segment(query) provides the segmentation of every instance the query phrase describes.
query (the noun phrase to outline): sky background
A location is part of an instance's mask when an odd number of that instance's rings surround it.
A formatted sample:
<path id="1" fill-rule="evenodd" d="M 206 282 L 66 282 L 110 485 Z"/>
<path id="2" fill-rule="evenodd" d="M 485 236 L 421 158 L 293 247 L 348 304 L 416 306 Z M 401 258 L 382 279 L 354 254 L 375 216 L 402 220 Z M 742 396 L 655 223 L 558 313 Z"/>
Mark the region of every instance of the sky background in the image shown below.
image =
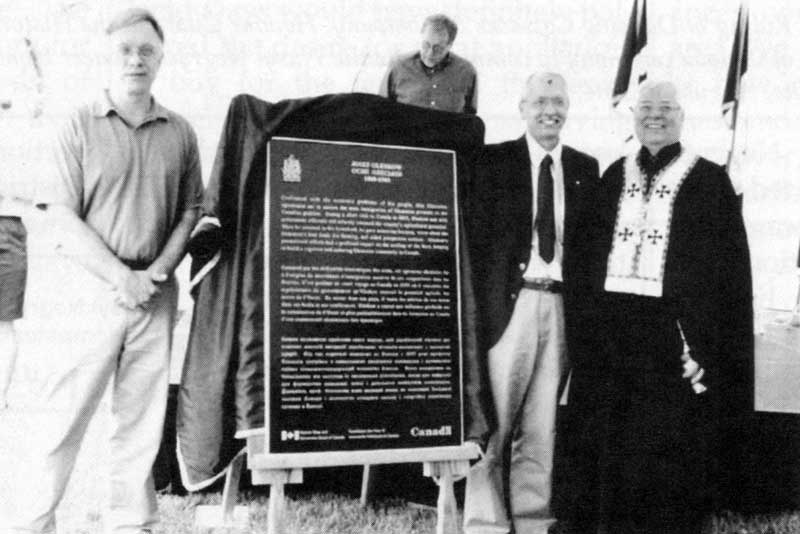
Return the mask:
<path id="1" fill-rule="evenodd" d="M 523 80 L 534 70 L 560 71 L 568 81 L 571 107 L 562 138 L 564 142 L 597 156 L 603 168 L 624 152 L 622 140 L 630 130 L 630 111 L 610 109 L 610 95 L 633 0 L 501 1 L 454 0 L 446 1 L 341 0 L 199 1 L 45 0 L 37 2 L 0 0 L 0 27 L 8 29 L 0 39 L 0 100 L 11 99 L 15 105 L 0 114 L 0 148 L 24 190 L 35 171 L 55 120 L 104 85 L 107 77 L 102 31 L 111 15 L 121 8 L 137 4 L 152 9 L 166 30 L 165 58 L 153 92 L 162 103 L 186 116 L 198 131 L 206 181 L 229 100 L 244 91 L 270 101 L 339 92 L 375 92 L 391 56 L 418 47 L 420 24 L 426 15 L 441 11 L 456 19 L 460 30 L 452 50 L 474 62 L 479 76 L 479 116 L 485 121 L 487 143 L 518 137 L 524 128 L 516 110 Z M 745 212 L 751 245 L 759 306 L 791 308 L 797 291 L 796 255 L 800 238 L 800 157 L 797 150 L 800 95 L 800 6 L 788 1 L 768 0 L 752 4 L 750 11 L 750 53 L 741 131 L 748 155 L 737 177 L 745 189 Z M 648 5 L 648 71 L 651 78 L 669 78 L 677 83 L 686 113 L 683 142 L 711 160 L 724 163 L 731 138 L 719 111 L 739 4 L 732 0 L 649 0 Z M 44 78 L 43 117 L 33 120 L 30 112 L 36 105 L 35 76 L 22 39 L 27 36 L 34 42 Z"/>

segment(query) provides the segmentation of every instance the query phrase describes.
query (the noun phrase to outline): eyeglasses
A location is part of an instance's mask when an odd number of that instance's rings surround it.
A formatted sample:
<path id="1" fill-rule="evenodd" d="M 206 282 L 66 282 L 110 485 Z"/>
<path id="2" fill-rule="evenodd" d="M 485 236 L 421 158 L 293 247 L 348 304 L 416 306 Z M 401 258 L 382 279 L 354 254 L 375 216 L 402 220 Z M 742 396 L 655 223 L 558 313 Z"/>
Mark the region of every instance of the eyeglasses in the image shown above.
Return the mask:
<path id="1" fill-rule="evenodd" d="M 637 114 L 650 115 L 653 111 L 657 111 L 659 114 L 666 115 L 679 110 L 681 108 L 676 105 L 662 105 L 656 106 L 649 104 L 640 104 L 631 109 Z"/>
<path id="2" fill-rule="evenodd" d="M 158 52 L 155 47 L 148 45 L 144 45 L 137 47 L 125 44 L 121 44 L 117 49 L 117 53 L 123 57 L 127 57 L 135 54 L 144 60 L 149 60 L 156 56 Z"/>
<path id="3" fill-rule="evenodd" d="M 534 100 L 528 99 L 524 99 L 521 101 L 533 107 L 538 109 L 542 109 L 550 105 L 554 107 L 562 107 L 566 106 L 566 100 L 561 97 L 553 97 L 549 98 L 541 97 Z"/>
<path id="4" fill-rule="evenodd" d="M 433 45 L 426 41 L 423 41 L 421 46 L 423 51 L 432 51 L 433 54 L 438 56 L 446 51 L 449 45 L 441 45 L 437 44 Z"/>

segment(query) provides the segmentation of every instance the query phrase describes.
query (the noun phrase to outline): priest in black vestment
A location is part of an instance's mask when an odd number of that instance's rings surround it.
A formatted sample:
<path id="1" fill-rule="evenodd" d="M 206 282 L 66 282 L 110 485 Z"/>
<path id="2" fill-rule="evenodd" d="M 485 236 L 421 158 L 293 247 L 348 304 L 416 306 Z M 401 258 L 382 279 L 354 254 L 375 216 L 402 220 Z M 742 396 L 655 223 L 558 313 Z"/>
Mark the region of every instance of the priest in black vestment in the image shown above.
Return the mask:
<path id="1" fill-rule="evenodd" d="M 676 86 L 668 82 L 647 82 L 641 86 L 633 123 L 642 149 L 613 163 L 602 176 L 598 198 L 596 235 L 587 235 L 596 291 L 583 308 L 583 335 L 593 341 L 569 349 L 573 370 L 565 435 L 567 471 L 565 478 L 572 490 L 564 516 L 575 532 L 652 533 L 698 533 L 714 506 L 729 506 L 727 491 L 734 490 L 740 456 L 738 427 L 752 410 L 753 345 L 752 290 L 749 254 L 744 225 L 733 188 L 723 168 L 696 155 L 679 142 L 684 113 L 677 100 Z"/>

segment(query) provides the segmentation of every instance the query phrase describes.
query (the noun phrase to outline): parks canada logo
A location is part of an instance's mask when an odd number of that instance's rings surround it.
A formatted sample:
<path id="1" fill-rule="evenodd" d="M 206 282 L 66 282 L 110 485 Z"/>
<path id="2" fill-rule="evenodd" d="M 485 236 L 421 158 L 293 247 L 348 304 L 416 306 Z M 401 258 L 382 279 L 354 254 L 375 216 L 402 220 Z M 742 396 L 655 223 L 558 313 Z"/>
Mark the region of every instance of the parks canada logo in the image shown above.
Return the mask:
<path id="1" fill-rule="evenodd" d="M 425 437 L 450 436 L 452 435 L 452 425 L 444 425 L 438 428 L 426 428 L 412 427 L 410 430 L 410 434 L 414 437 L 420 438 Z"/>
<path id="2" fill-rule="evenodd" d="M 297 183 L 301 182 L 301 174 L 302 170 L 300 162 L 292 153 L 283 161 L 282 173 L 283 181 L 288 182 Z"/>

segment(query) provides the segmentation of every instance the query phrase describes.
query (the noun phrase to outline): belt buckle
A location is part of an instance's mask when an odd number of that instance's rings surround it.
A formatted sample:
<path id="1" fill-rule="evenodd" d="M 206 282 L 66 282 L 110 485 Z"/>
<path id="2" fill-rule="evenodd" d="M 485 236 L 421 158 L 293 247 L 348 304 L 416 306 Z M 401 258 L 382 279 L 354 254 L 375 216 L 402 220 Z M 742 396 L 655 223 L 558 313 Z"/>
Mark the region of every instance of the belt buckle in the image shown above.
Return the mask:
<path id="1" fill-rule="evenodd" d="M 536 278 L 525 282 L 525 285 L 532 289 L 537 290 L 555 293 L 559 292 L 559 287 L 560 283 L 556 280 L 548 278 Z"/>

